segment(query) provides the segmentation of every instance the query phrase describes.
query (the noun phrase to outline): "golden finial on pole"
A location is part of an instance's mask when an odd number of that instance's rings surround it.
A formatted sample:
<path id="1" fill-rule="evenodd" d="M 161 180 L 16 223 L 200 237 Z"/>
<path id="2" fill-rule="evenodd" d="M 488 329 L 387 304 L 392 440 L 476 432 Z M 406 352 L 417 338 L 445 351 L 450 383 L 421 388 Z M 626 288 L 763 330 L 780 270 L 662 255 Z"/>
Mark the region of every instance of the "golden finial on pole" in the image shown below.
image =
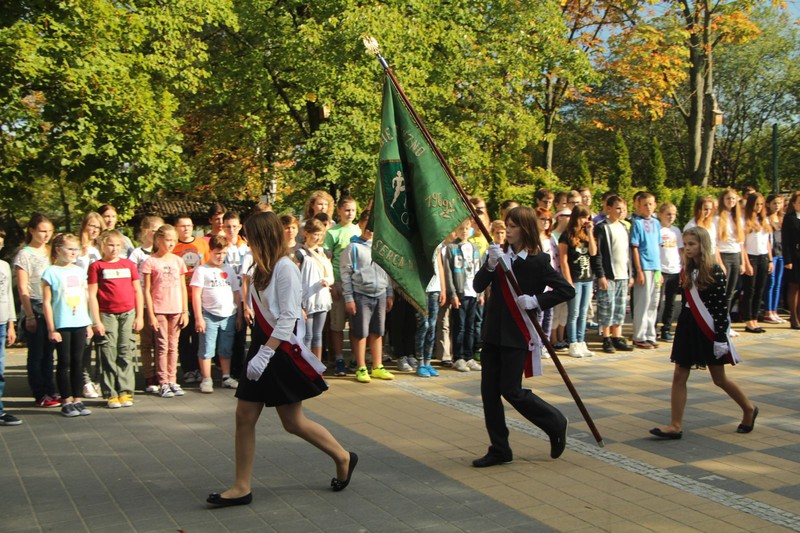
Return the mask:
<path id="1" fill-rule="evenodd" d="M 388 63 L 382 56 L 380 51 L 380 47 L 377 41 L 374 37 L 370 36 L 363 36 L 362 41 L 368 53 L 376 56 L 384 69 L 388 69 L 389 67 Z"/>

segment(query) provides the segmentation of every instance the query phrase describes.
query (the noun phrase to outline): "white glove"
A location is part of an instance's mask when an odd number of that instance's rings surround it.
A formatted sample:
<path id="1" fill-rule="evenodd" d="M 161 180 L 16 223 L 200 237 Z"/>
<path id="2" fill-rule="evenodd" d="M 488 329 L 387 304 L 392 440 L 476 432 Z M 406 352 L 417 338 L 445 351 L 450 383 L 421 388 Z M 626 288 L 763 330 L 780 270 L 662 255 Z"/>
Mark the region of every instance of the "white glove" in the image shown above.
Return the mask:
<path id="1" fill-rule="evenodd" d="M 539 305 L 537 297 L 523 294 L 517 297 L 516 301 L 519 306 L 523 309 L 527 310 L 531 310 L 538 309 Z"/>
<path id="2" fill-rule="evenodd" d="M 718 359 L 726 355 L 730 351 L 727 342 L 714 342 L 714 349 L 713 347 L 715 357 Z"/>
<path id="3" fill-rule="evenodd" d="M 274 356 L 275 352 L 273 349 L 265 345 L 263 345 L 252 359 L 248 363 L 246 373 L 247 378 L 254 381 L 258 381 L 267 367 L 271 358 Z"/>
<path id="4" fill-rule="evenodd" d="M 497 244 L 493 244 L 488 246 L 487 270 L 493 271 L 496 267 L 499 261 L 503 254 L 503 251 L 501 246 Z"/>

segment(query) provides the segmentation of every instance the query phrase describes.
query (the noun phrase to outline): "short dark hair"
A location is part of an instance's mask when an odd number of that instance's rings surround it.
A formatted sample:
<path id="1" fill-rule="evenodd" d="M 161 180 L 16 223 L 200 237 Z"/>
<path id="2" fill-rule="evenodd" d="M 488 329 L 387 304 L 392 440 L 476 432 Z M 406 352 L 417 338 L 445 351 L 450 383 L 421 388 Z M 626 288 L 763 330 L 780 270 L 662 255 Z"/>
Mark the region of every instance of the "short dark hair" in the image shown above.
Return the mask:
<path id="1" fill-rule="evenodd" d="M 354 203 L 357 205 L 356 201 L 352 196 L 348 195 L 344 195 L 338 200 L 337 204 L 337 208 L 342 208 L 345 204 L 350 203 Z"/>
<path id="2" fill-rule="evenodd" d="M 218 202 L 214 202 L 209 209 L 208 217 L 209 219 L 220 214 L 225 214 L 226 210 L 224 206 Z"/>
<path id="3" fill-rule="evenodd" d="M 238 212 L 234 211 L 226 211 L 223 217 L 223 222 L 233 219 L 240 220 L 241 222 L 241 218 Z"/>

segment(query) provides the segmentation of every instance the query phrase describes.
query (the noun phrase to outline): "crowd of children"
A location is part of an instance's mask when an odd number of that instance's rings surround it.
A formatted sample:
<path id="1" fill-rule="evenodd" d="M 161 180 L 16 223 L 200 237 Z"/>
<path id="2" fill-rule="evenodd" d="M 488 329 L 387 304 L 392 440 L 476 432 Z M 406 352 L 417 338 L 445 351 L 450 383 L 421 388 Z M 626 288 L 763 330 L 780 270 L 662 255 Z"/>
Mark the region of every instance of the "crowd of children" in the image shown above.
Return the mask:
<path id="1" fill-rule="evenodd" d="M 14 255 L 13 268 L 0 263 L 0 425 L 16 425 L 20 420 L 2 410 L 4 347 L 23 335 L 27 348 L 27 377 L 32 396 L 39 407 L 60 407 L 64 417 L 91 415 L 83 400 L 101 396 L 109 409 L 134 406 L 134 352 L 138 344 L 144 391 L 168 398 L 185 395 L 181 384 L 199 383 L 200 393 L 213 393 L 212 365 L 215 360 L 221 371 L 220 387 L 236 389 L 243 369 L 248 327 L 253 324 L 253 307 L 248 299 L 249 273 L 253 261 L 239 215 L 215 204 L 209 214 L 210 233 L 197 237 L 192 217 L 179 216 L 168 224 L 158 216 L 142 218 L 136 246 L 116 228 L 117 212 L 111 205 L 85 215 L 78 234 L 54 233 L 54 224 L 43 214 L 32 215 L 26 229 L 24 246 Z M 466 221 L 441 243 L 431 258 L 434 275 L 427 285 L 427 315 L 393 299 L 392 279 L 372 260 L 368 208 L 359 213 L 356 201 L 347 195 L 336 201 L 324 191 L 312 192 L 299 219 L 291 214 L 281 215 L 286 251 L 298 268 L 302 282 L 302 315 L 297 334 L 316 357 L 329 363 L 334 376 L 353 374 L 358 382 L 395 379 L 384 365 L 384 336 L 395 350 L 398 371 L 414 372 L 421 377 L 438 376 L 432 358 L 460 372 L 482 371 L 478 350 L 485 335 L 484 306 L 489 295 L 475 290 L 474 279 L 487 257 L 488 243 L 472 220 Z M 630 217 L 626 200 L 612 192 L 602 195 L 600 212 L 594 213 L 590 189 L 555 194 L 545 189 L 537 191 L 534 210 L 542 249 L 551 264 L 575 290 L 575 297 L 537 314 L 553 348 L 577 359 L 596 355 L 587 345 L 587 331 L 598 331 L 602 340 L 595 349 L 606 353 L 656 348 L 660 342 L 672 342 L 676 298 L 682 286 L 683 234 L 676 226 L 677 207 L 644 191 L 635 194 Z M 699 197 L 685 229 L 701 227 L 709 234 L 711 253 L 725 275 L 725 308 L 729 314 L 735 306 L 745 333 L 763 333 L 757 322 L 785 323 L 777 313 L 787 281 L 785 304 L 793 329 L 800 329 L 800 190 L 785 203 L 782 196 L 725 190 L 719 198 Z M 519 203 L 504 201 L 498 220 L 490 220 L 483 198 L 469 200 L 496 243 L 506 242 L 506 214 Z M 344 335 L 348 322 L 353 360 L 349 367 L 344 357 Z M 622 333 L 628 310 L 633 310 L 630 341 Z M 13 270 L 19 297 L 19 313 L 13 301 Z"/>

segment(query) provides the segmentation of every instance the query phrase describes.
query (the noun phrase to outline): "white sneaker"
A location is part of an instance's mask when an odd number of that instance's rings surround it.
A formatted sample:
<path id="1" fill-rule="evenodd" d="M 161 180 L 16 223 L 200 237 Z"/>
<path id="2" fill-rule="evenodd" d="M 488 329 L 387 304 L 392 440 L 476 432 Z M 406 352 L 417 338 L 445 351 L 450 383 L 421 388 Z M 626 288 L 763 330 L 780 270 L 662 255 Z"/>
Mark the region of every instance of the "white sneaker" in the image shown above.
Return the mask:
<path id="1" fill-rule="evenodd" d="M 159 385 L 156 383 L 152 383 L 148 385 L 147 385 L 145 389 L 145 392 L 150 393 L 158 393 L 159 391 Z"/>
<path id="2" fill-rule="evenodd" d="M 482 369 L 481 365 L 476 361 L 474 359 L 470 359 L 470 360 L 466 362 L 466 366 L 472 371 L 481 371 Z"/>
<path id="3" fill-rule="evenodd" d="M 463 359 L 458 359 L 453 365 L 452 369 L 462 372 L 468 372 L 471 370 L 470 369 L 467 364 Z"/>
<path id="4" fill-rule="evenodd" d="M 577 344 L 579 344 L 581 350 L 586 357 L 590 357 L 595 355 L 594 352 L 590 351 L 587 346 L 585 342 L 581 342 Z"/>
<path id="5" fill-rule="evenodd" d="M 175 395 L 172 391 L 169 385 L 170 384 L 165 383 L 160 386 L 160 396 L 163 398 L 173 398 Z M 110 404 L 109 407 L 111 407 Z"/>
<path id="6" fill-rule="evenodd" d="M 237 389 L 238 387 L 238 381 L 230 376 L 222 380 L 222 388 Z"/>
<path id="7" fill-rule="evenodd" d="M 169 383 L 169 387 L 174 396 L 183 396 L 185 393 L 181 387 L 180 385 L 173 383 Z"/>
<path id="8" fill-rule="evenodd" d="M 183 374 L 183 380 L 184 384 L 188 384 L 195 383 L 199 381 L 198 378 L 199 372 L 197 371 L 188 371 Z"/>
<path id="9" fill-rule="evenodd" d="M 416 371 L 417 368 L 419 363 L 415 356 L 408 356 L 407 358 L 407 362 L 410 367 L 412 372 Z"/>
<path id="10" fill-rule="evenodd" d="M 397 368 L 398 371 L 402 371 L 406 372 L 411 371 L 413 370 L 412 366 L 407 362 L 407 356 L 403 356 L 398 359 Z"/>
<path id="11" fill-rule="evenodd" d="M 95 399 L 100 397 L 100 393 L 97 390 L 96 386 L 91 382 L 85 384 L 83 388 L 83 397 L 88 398 Z"/>
<path id="12" fill-rule="evenodd" d="M 568 350 L 568 356 L 576 358 L 582 358 L 586 356 L 581 349 L 580 344 L 576 342 L 574 343 L 570 343 Z"/>
<path id="13" fill-rule="evenodd" d="M 213 393 L 213 382 L 211 378 L 203 378 L 200 384 L 199 389 L 201 393 Z"/>

